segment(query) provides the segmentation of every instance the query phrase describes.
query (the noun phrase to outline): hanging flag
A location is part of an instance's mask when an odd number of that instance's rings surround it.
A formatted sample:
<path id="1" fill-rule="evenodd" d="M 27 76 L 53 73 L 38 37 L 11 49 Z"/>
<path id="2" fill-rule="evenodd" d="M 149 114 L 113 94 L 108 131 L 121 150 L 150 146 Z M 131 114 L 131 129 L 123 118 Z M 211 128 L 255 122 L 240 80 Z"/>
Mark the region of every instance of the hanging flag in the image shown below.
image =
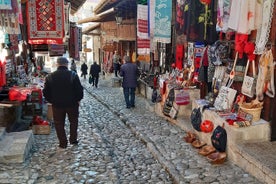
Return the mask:
<path id="1" fill-rule="evenodd" d="M 156 0 L 155 5 L 155 19 L 154 36 L 154 40 L 163 43 L 170 43 L 171 41 L 171 27 L 172 9 L 172 1 L 170 0 Z"/>
<path id="2" fill-rule="evenodd" d="M 64 35 L 64 0 L 43 0 L 39 1 L 33 0 L 29 0 L 27 3 L 27 13 L 28 35 L 28 42 L 31 44 L 62 44 Z"/>

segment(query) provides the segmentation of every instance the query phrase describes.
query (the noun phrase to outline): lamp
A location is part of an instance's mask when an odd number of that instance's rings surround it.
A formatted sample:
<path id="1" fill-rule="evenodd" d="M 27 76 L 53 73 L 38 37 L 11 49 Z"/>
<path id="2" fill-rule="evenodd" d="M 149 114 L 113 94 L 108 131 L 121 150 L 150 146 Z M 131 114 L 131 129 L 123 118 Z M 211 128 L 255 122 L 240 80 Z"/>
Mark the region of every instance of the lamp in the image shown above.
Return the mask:
<path id="1" fill-rule="evenodd" d="M 117 26 L 118 25 L 122 24 L 123 17 L 119 16 L 115 16 L 116 22 Z"/>

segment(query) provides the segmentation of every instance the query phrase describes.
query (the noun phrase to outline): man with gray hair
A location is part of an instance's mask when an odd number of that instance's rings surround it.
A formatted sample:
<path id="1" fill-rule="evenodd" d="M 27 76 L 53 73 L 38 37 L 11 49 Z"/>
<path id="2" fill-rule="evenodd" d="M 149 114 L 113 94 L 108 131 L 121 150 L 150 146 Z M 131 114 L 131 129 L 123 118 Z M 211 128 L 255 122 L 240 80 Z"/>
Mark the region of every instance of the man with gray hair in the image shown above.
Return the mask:
<path id="1" fill-rule="evenodd" d="M 78 144 L 77 133 L 78 126 L 79 108 L 79 104 L 83 96 L 83 87 L 80 82 L 78 75 L 73 71 L 68 70 L 68 62 L 67 58 L 63 57 L 59 57 L 57 60 L 57 70 L 47 76 L 45 82 L 43 93 L 44 96 L 47 101 L 52 104 L 53 118 L 57 136 L 59 140 L 59 147 L 65 149 L 67 146 L 68 142 L 65 130 L 65 119 L 67 114 L 70 124 L 70 133 L 69 142 L 74 145 Z"/>
<path id="2" fill-rule="evenodd" d="M 120 74 L 123 78 L 123 80 L 122 84 L 124 96 L 126 104 L 126 108 L 136 107 L 135 106 L 135 92 L 137 85 L 137 80 L 139 73 L 137 65 L 131 62 L 129 56 L 124 56 L 124 60 L 125 62 L 121 67 Z"/>

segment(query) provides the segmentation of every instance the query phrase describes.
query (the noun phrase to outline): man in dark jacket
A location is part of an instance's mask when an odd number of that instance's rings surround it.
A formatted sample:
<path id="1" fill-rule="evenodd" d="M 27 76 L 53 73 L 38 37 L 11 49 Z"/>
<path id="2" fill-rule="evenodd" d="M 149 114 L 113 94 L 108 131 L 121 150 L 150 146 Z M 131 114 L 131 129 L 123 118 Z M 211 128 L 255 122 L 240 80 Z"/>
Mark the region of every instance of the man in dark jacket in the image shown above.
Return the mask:
<path id="1" fill-rule="evenodd" d="M 96 88 L 98 87 L 99 75 L 99 74 L 101 71 L 101 69 L 99 65 L 94 61 L 95 62 L 91 65 L 89 74 L 92 76 L 92 86 L 96 85 L 95 86 Z"/>
<path id="2" fill-rule="evenodd" d="M 136 107 L 135 106 L 135 92 L 137 85 L 137 80 L 138 74 L 139 74 L 137 65 L 131 62 L 129 56 L 125 56 L 124 58 L 125 64 L 124 63 L 121 67 L 120 74 L 123 78 L 123 80 L 122 84 L 124 96 L 126 104 L 126 108 Z"/>
<path id="3" fill-rule="evenodd" d="M 48 102 L 52 103 L 53 117 L 54 122 L 57 135 L 59 142 L 59 148 L 66 148 L 68 142 L 64 126 L 65 126 L 65 119 L 67 113 L 70 124 L 70 136 L 69 140 L 70 144 L 78 144 L 77 135 L 78 124 L 79 110 L 79 104 L 83 96 L 83 87 L 80 82 L 78 75 L 75 72 L 68 70 L 68 61 L 65 57 L 61 57 L 57 59 L 57 70 L 50 74 L 46 78 L 45 83 L 43 91 L 43 95 Z"/>
<path id="4" fill-rule="evenodd" d="M 86 78 L 88 68 L 87 64 L 84 62 L 81 66 L 81 70 L 82 74 L 81 72 L 81 77 L 84 77 L 85 80 Z"/>

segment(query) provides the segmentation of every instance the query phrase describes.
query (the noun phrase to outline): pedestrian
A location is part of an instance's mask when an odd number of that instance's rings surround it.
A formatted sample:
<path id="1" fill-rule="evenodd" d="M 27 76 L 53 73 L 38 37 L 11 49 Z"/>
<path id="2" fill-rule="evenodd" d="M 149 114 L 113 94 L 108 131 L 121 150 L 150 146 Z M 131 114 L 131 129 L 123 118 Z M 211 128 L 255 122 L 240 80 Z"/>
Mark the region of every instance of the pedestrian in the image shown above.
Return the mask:
<path id="1" fill-rule="evenodd" d="M 87 65 L 84 61 L 83 64 L 81 66 L 81 70 L 82 74 L 81 72 L 81 77 L 84 77 L 85 80 L 86 78 L 88 67 Z"/>
<path id="2" fill-rule="evenodd" d="M 80 102 L 83 97 L 83 87 L 80 82 L 78 75 L 75 72 L 68 70 L 68 60 L 64 57 L 59 57 L 57 60 L 57 70 L 50 74 L 46 76 L 45 84 L 43 90 L 43 94 L 45 98 L 48 102 L 52 104 L 53 118 L 57 136 L 59 141 L 59 147 L 64 149 L 67 147 L 68 141 L 65 130 L 65 120 L 67 114 L 70 124 L 70 132 L 69 143 L 73 145 L 78 145 L 78 136 L 77 131 L 78 127 L 79 107 Z"/>
<path id="3" fill-rule="evenodd" d="M 120 75 L 123 77 L 123 81 L 122 84 L 126 107 L 127 108 L 135 107 L 135 92 L 137 85 L 137 80 L 139 73 L 137 65 L 131 62 L 129 56 L 124 56 L 124 60 L 125 62 L 121 67 L 120 71 Z"/>
<path id="4" fill-rule="evenodd" d="M 94 63 L 91 65 L 89 74 L 92 78 L 92 86 L 95 86 L 96 88 L 98 87 L 99 75 L 100 71 L 101 73 L 101 69 L 100 67 L 96 62 L 95 60 Z"/>
<path id="5" fill-rule="evenodd" d="M 77 67 L 75 62 L 73 58 L 71 61 L 71 63 L 70 70 L 76 72 L 77 74 Z"/>
<path id="6" fill-rule="evenodd" d="M 113 56 L 113 65 L 115 77 L 118 77 L 118 74 L 120 70 L 120 56 L 119 56 L 117 51 L 116 50 Z"/>

